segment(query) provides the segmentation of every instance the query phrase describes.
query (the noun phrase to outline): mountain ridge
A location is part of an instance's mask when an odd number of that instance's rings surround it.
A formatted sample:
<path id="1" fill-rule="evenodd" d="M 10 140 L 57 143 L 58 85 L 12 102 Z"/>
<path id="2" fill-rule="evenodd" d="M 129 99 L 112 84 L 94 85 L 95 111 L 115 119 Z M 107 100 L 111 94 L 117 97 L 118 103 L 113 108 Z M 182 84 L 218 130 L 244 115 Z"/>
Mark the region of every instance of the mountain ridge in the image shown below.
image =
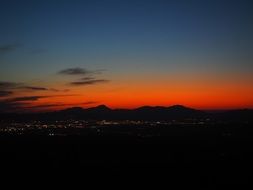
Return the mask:
<path id="1" fill-rule="evenodd" d="M 63 110 L 50 112 L 38 113 L 4 113 L 0 114 L 0 121 L 11 120 L 20 120 L 24 121 L 35 120 L 69 120 L 67 119 L 76 120 L 133 120 L 154 121 L 158 121 L 190 119 L 208 119 L 210 118 L 216 121 L 252 121 L 253 115 L 253 110 L 249 109 L 237 110 L 232 110 L 220 113 L 210 113 L 203 111 L 191 108 L 181 105 L 174 105 L 166 107 L 164 106 L 143 106 L 138 108 L 132 109 L 112 109 L 105 105 L 97 105 L 99 106 L 88 108 L 76 107 L 68 108 Z"/>

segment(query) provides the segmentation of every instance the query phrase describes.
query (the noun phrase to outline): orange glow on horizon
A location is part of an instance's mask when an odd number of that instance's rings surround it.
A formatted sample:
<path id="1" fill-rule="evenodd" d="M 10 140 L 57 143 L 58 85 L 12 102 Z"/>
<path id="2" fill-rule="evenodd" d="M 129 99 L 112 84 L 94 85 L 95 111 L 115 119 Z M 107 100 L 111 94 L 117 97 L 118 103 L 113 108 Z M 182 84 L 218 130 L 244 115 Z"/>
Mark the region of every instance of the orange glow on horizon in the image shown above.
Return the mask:
<path id="1" fill-rule="evenodd" d="M 21 92 L 15 96 L 17 97 L 34 96 L 45 96 L 35 101 L 28 101 L 28 108 L 33 111 L 46 111 L 59 110 L 74 107 L 81 107 L 85 108 L 92 107 L 103 104 L 113 109 L 124 108 L 131 109 L 143 106 L 165 106 L 178 105 L 178 104 L 197 109 L 203 110 L 234 109 L 253 108 L 253 92 L 252 81 L 250 77 L 242 78 L 237 77 L 219 76 L 215 77 L 195 75 L 190 76 L 184 75 L 184 77 L 174 76 L 136 76 L 134 75 L 130 77 L 124 76 L 117 80 L 118 76 L 109 82 L 110 83 L 84 86 L 70 86 L 66 85 L 66 81 L 60 81 L 49 84 L 51 89 L 70 89 L 67 91 L 60 91 L 56 92 L 52 91 L 36 92 Z M 42 84 L 39 86 L 48 86 L 48 84 Z"/>
<path id="2" fill-rule="evenodd" d="M 245 85 L 239 86 L 229 86 L 226 84 L 215 85 L 215 84 L 206 86 L 201 83 L 197 85 L 192 83 L 186 85 L 170 84 L 169 83 L 165 84 L 159 83 L 161 84 L 155 86 L 145 85 L 140 86 L 139 84 L 133 85 L 128 84 L 120 88 L 116 86 L 102 86 L 98 88 L 94 86 L 82 88 L 80 87 L 74 89 L 67 93 L 66 96 L 57 96 L 57 95 L 47 98 L 43 98 L 30 104 L 34 106 L 43 105 L 57 105 L 47 108 L 37 108 L 40 110 L 58 110 L 73 107 L 83 107 L 85 108 L 92 107 L 103 104 L 113 109 L 122 108 L 131 109 L 147 105 L 152 106 L 169 106 L 179 104 L 189 107 L 202 110 L 231 109 L 253 108 L 253 97 L 252 99 L 253 89 Z"/>

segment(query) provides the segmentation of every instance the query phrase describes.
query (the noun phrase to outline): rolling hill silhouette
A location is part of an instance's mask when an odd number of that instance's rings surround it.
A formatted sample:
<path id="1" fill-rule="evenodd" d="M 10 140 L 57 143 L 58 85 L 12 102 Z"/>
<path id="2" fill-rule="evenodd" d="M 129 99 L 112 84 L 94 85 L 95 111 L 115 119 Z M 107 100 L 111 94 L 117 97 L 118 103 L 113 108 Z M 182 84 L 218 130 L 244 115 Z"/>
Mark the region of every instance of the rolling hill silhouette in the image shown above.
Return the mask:
<path id="1" fill-rule="evenodd" d="M 84 109 L 79 107 L 76 107 L 64 110 L 57 112 L 53 113 L 59 116 L 61 115 L 64 117 L 79 119 L 104 119 L 121 120 L 125 119 L 126 120 L 160 120 L 177 119 L 197 117 L 201 117 L 205 115 L 205 112 L 189 108 L 180 105 L 170 106 L 172 107 L 167 107 L 155 106 L 157 107 L 146 106 L 140 107 L 136 109 L 111 109 L 108 107 L 104 105 L 99 105 L 99 106 L 91 108 Z"/>
<path id="2" fill-rule="evenodd" d="M 86 108 L 77 107 L 69 108 L 64 110 L 44 113 L 33 113 L 19 114 L 15 113 L 9 114 L 0 114 L 0 120 L 16 120 L 20 121 L 35 120 L 65 120 L 69 119 L 84 120 L 131 120 L 154 121 L 164 121 L 184 119 L 201 119 L 210 118 L 215 121 L 234 121 L 241 122 L 248 121 L 252 122 L 253 118 L 253 110 L 248 109 L 242 110 L 234 110 L 215 113 L 210 113 L 190 108 L 180 105 L 175 105 L 167 107 L 159 106 L 144 106 L 134 109 L 112 109 L 104 105 L 98 105 L 100 106 L 90 108 Z"/>

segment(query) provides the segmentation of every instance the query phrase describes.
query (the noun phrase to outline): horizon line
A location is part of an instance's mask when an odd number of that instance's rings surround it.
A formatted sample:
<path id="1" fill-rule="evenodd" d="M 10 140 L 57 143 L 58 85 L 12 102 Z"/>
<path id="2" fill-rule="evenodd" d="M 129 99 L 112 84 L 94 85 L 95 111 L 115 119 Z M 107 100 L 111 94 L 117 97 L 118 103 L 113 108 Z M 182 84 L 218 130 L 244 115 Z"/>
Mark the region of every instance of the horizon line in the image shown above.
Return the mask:
<path id="1" fill-rule="evenodd" d="M 105 104 L 100 104 L 96 106 L 87 107 L 77 106 L 68 107 L 61 109 L 54 109 L 40 110 L 34 111 L 36 110 L 29 110 L 25 108 L 23 110 L 4 112 L 0 112 L 0 114 L 7 113 L 12 114 L 24 112 L 27 114 L 38 113 L 46 113 L 62 111 L 75 108 L 80 108 L 84 110 L 89 109 L 100 107 L 102 106 L 107 108 L 111 110 L 134 110 L 139 109 L 145 107 L 149 107 L 154 108 L 158 107 L 165 108 L 170 108 L 178 106 L 178 107 L 182 107 L 188 109 L 192 109 L 197 111 L 212 112 L 223 112 L 227 111 L 244 110 L 253 110 L 253 107 L 235 108 L 226 108 L 208 109 L 198 109 L 190 106 L 186 106 L 181 104 L 173 104 L 168 106 L 154 105 L 145 105 L 132 108 L 112 108 L 109 106 Z"/>

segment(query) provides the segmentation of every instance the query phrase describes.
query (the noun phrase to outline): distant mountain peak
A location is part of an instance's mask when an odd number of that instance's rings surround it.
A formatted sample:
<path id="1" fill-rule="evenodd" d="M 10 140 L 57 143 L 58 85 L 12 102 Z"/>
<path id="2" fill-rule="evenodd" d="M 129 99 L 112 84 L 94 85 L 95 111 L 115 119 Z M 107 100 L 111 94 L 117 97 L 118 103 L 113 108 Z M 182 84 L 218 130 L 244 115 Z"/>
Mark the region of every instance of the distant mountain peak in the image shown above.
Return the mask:
<path id="1" fill-rule="evenodd" d="M 135 109 L 138 109 L 136 110 L 145 109 L 149 109 L 154 107 L 150 106 L 142 106 Z"/>
<path id="2" fill-rule="evenodd" d="M 180 105 L 179 105 L 173 105 L 168 108 L 182 109 L 192 109 L 187 107 L 186 106 Z"/>
<path id="3" fill-rule="evenodd" d="M 99 105 L 97 106 L 89 109 L 103 110 L 112 110 L 110 108 L 105 105 Z"/>

